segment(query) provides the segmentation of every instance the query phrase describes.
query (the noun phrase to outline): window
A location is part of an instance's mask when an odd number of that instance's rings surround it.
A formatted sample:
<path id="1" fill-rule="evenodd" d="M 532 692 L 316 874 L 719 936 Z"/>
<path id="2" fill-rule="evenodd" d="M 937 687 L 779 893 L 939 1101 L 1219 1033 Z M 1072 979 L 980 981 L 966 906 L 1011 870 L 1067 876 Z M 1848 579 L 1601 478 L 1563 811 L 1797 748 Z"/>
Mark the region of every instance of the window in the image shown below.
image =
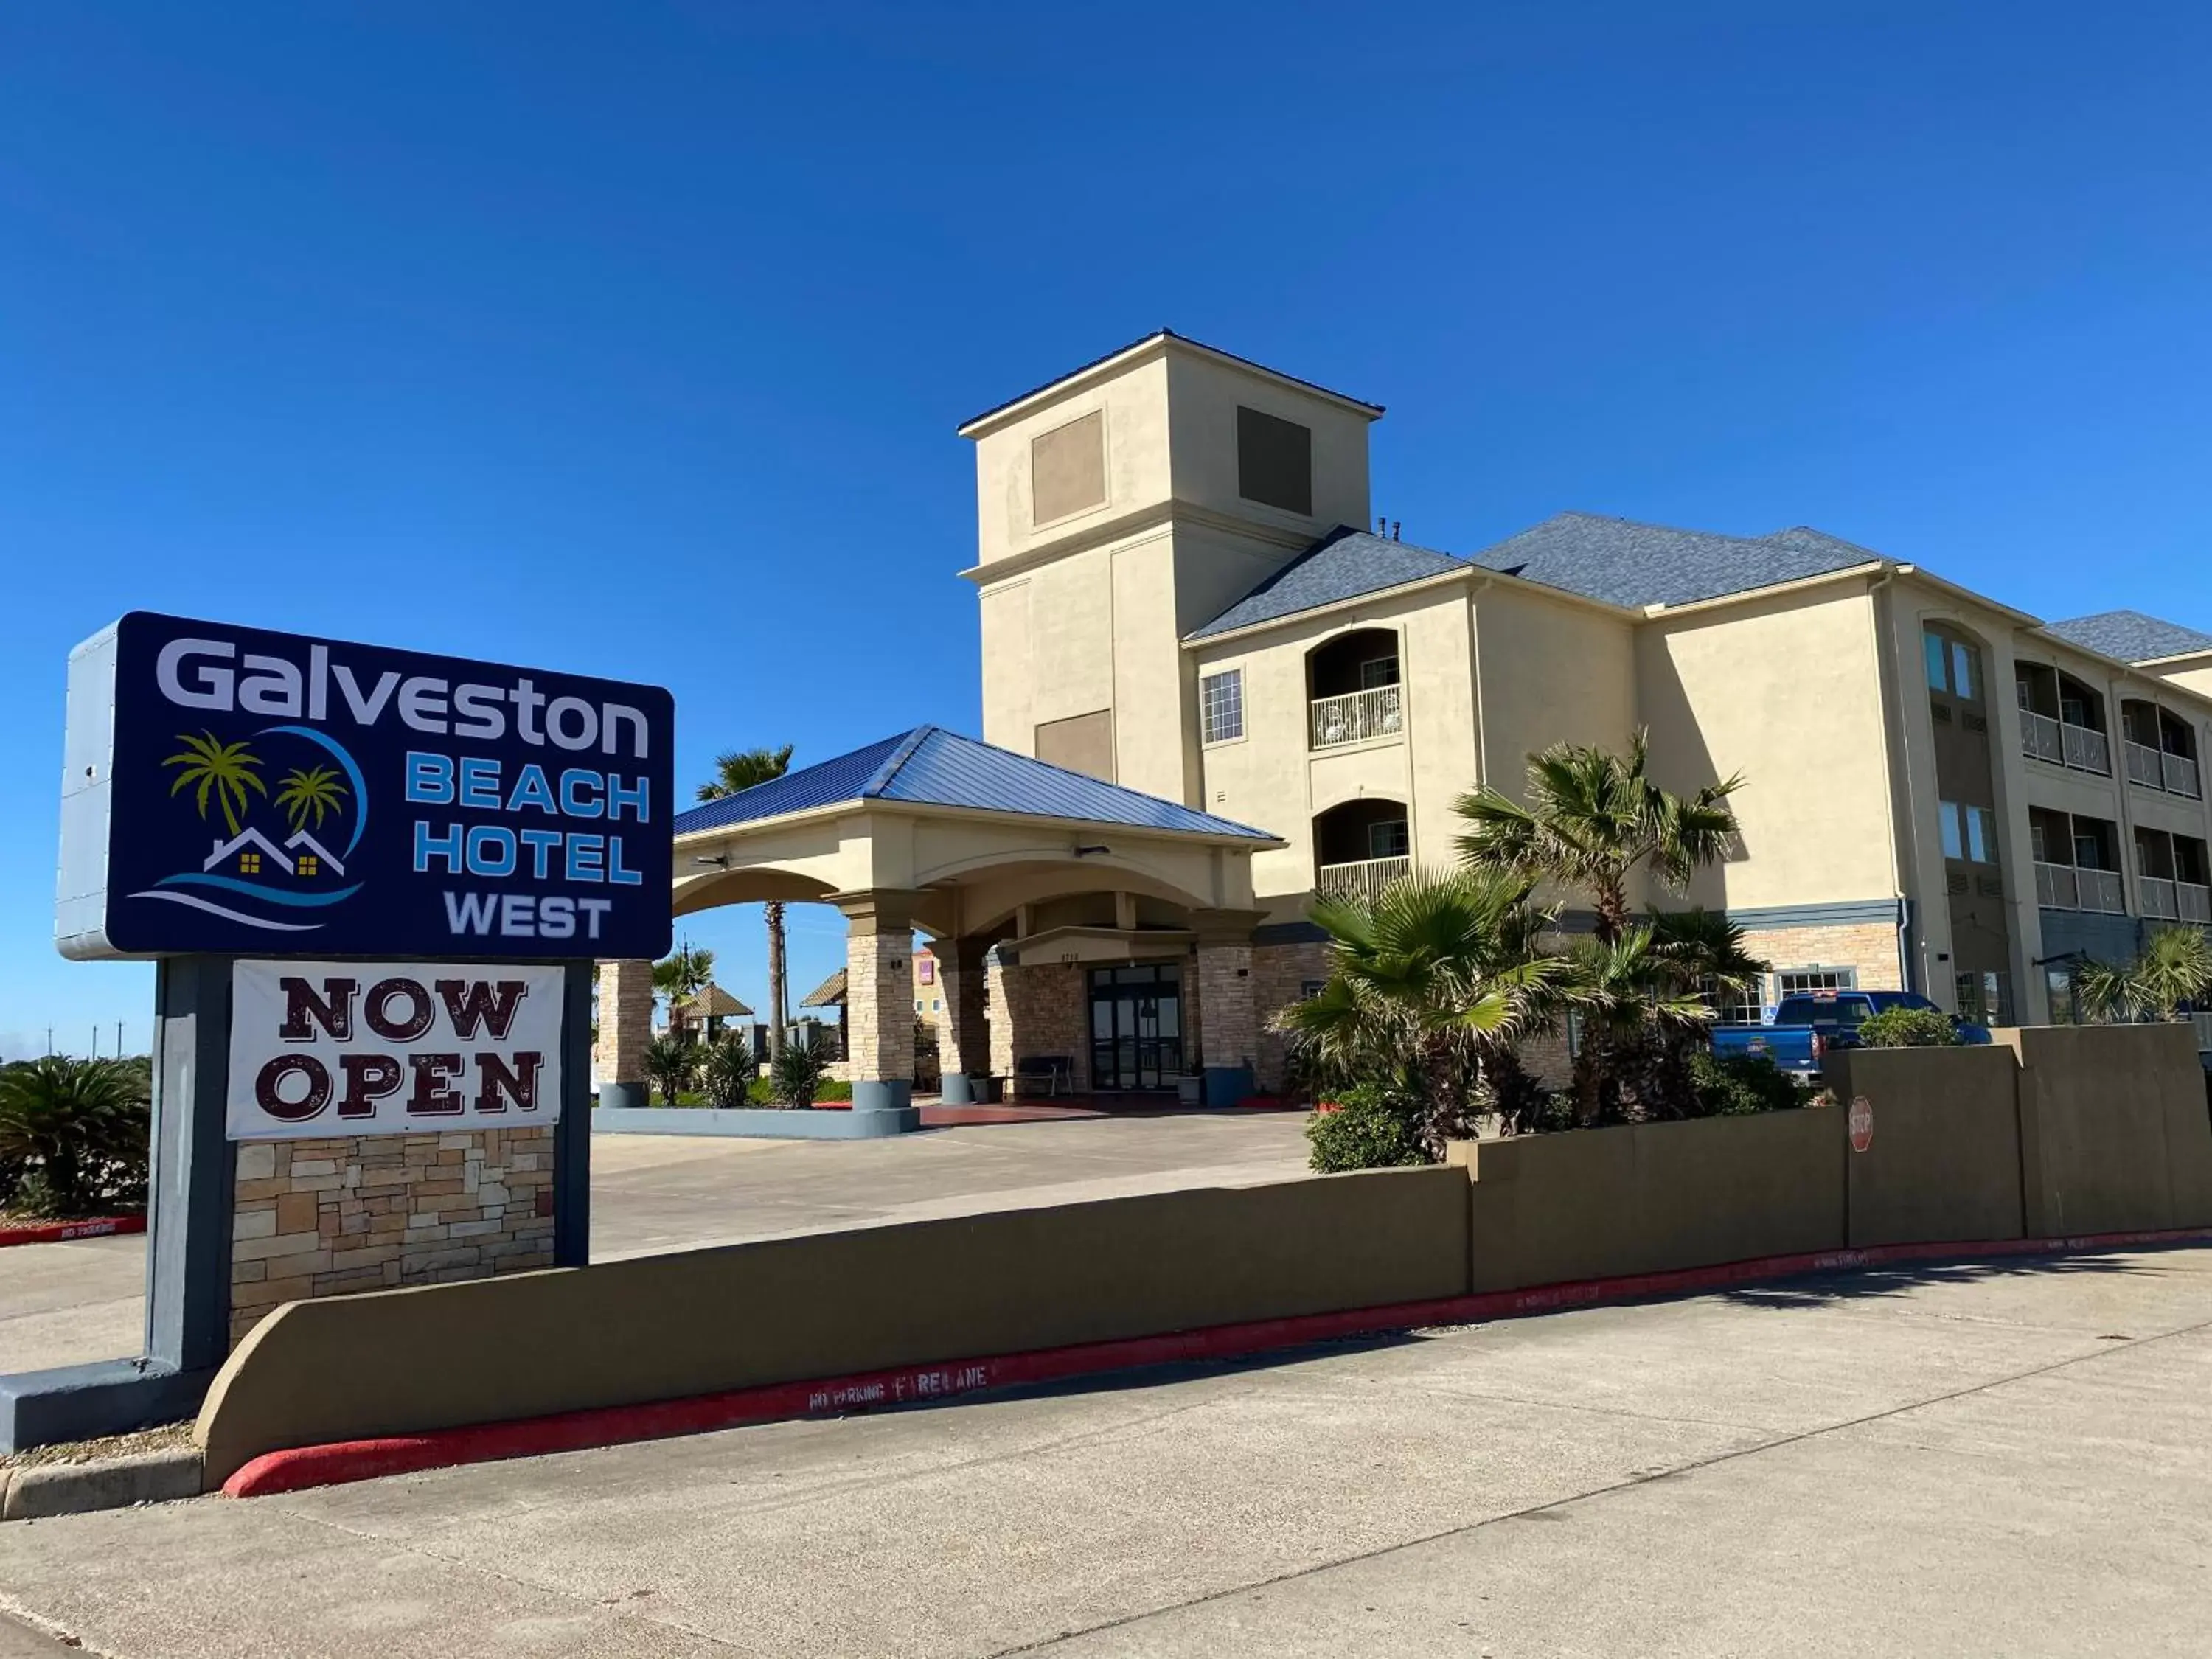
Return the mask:
<path id="1" fill-rule="evenodd" d="M 318 857 L 313 854 L 302 854 L 298 859 L 295 868 L 295 874 L 303 878 L 319 875 L 319 863 Z"/>
<path id="2" fill-rule="evenodd" d="M 1309 517 L 1312 510 L 1311 431 L 1304 426 L 1241 405 L 1236 410 L 1239 495 L 1244 499 Z"/>
<path id="3" fill-rule="evenodd" d="M 1778 1000 L 1794 996 L 1856 989 L 1855 967 L 1827 968 L 1814 966 L 1782 970 L 1778 975 Z"/>
<path id="4" fill-rule="evenodd" d="M 1981 678 L 1978 652 L 1975 647 L 1929 629 L 1923 633 L 1926 674 L 1929 689 L 1966 701 L 1981 700 Z"/>
<path id="5" fill-rule="evenodd" d="M 1201 678 L 1200 684 L 1203 742 L 1212 744 L 1241 738 L 1244 734 L 1241 669 L 1233 669 Z"/>
<path id="6" fill-rule="evenodd" d="M 1371 690 L 1396 685 L 1400 681 L 1400 663 L 1395 654 L 1389 657 L 1369 659 L 1359 664 L 1359 683 L 1361 690 Z"/>
<path id="7" fill-rule="evenodd" d="M 1764 1024 L 1763 992 L 1764 975 L 1759 975 L 1741 989 L 1723 986 L 1709 980 L 1701 988 L 1705 999 L 1716 1011 L 1716 1024 L 1726 1026 L 1755 1026 Z"/>
<path id="8" fill-rule="evenodd" d="M 1951 645 L 1953 678 L 1951 689 L 1954 696 L 1969 700 L 1978 700 L 1978 658 L 1972 647 L 1954 641 Z"/>
<path id="9" fill-rule="evenodd" d="M 1409 854 L 1409 834 L 1407 823 L 1402 819 L 1373 823 L 1368 826 L 1368 856 L 1370 860 L 1407 857 Z"/>
<path id="10" fill-rule="evenodd" d="M 2070 967 L 2050 966 L 2045 969 L 2046 989 L 2049 1001 L 2051 1023 L 2057 1026 L 2083 1024 L 2078 1001 L 2073 971 Z"/>
<path id="11" fill-rule="evenodd" d="M 1994 864 L 1999 862 L 1997 830 L 1993 811 L 1990 808 L 1941 801 L 1939 810 L 1943 851 L 1947 858 L 1972 862 Z"/>
<path id="12" fill-rule="evenodd" d="M 2000 971 L 1964 972 L 1955 975 L 1956 1012 L 1960 1018 L 1976 1024 L 1999 1025 L 2011 1024 L 2009 975 Z"/>
<path id="13" fill-rule="evenodd" d="M 239 857 L 239 868 L 241 874 L 258 874 L 261 872 L 262 854 L 258 852 L 242 852 Z"/>

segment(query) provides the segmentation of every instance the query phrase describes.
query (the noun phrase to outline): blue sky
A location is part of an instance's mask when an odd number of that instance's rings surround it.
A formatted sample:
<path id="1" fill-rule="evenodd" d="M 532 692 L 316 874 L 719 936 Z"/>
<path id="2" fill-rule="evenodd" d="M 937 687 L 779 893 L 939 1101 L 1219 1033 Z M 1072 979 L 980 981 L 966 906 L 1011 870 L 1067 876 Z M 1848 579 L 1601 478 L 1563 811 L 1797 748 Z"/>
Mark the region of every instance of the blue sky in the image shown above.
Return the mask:
<path id="1" fill-rule="evenodd" d="M 241 3 L 17 7 L 0 12 L 0 1050 L 146 1039 L 150 969 L 62 963 L 49 945 L 64 660 L 70 645 L 134 606 L 659 681 L 677 693 L 684 778 L 725 745 L 793 740 L 803 763 L 924 720 L 977 729 L 971 456 L 952 428 L 969 413 L 1163 325 L 1390 406 L 1375 436 L 1376 505 L 1423 544 L 1467 552 L 1565 507 L 1746 533 L 1808 521 L 2054 617 L 2126 604 L 2211 628 L 2212 102 L 2202 95 L 2212 14 L 2197 6 L 1711 3 L 1086 7 Z M 757 911 L 697 921 L 738 995 L 764 997 Z M 839 959 L 836 918 L 796 912 L 793 978 L 807 983 Z"/>

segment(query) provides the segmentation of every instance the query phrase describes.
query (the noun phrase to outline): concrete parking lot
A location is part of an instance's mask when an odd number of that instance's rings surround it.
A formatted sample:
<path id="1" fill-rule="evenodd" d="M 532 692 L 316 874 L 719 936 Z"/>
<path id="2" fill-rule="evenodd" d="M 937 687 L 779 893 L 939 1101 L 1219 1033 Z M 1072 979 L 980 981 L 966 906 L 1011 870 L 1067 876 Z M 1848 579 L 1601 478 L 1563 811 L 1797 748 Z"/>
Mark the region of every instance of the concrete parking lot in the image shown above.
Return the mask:
<path id="1" fill-rule="evenodd" d="M 1302 1115 L 1248 1113 L 1086 1119 L 949 1128 L 879 1141 L 814 1142 L 604 1135 L 593 1139 L 593 1252 L 596 1259 L 835 1227 L 1121 1195 L 1186 1185 L 1237 1184 L 1292 1176 L 1305 1168 Z M 145 1243 L 143 1237 L 14 1247 L 0 1254 L 0 1373 L 44 1368 L 139 1352 Z"/>
<path id="2" fill-rule="evenodd" d="M 1638 1306 L 1593 1310 L 1307 1352 L 1275 1364 L 1175 1371 L 842 1421 L 795 1423 L 240 1502 L 220 1498 L 0 1528 L 0 1607 L 112 1656 L 1593 1656 L 2202 1655 L 2212 1599 L 2212 1249 L 1868 1273 Z"/>

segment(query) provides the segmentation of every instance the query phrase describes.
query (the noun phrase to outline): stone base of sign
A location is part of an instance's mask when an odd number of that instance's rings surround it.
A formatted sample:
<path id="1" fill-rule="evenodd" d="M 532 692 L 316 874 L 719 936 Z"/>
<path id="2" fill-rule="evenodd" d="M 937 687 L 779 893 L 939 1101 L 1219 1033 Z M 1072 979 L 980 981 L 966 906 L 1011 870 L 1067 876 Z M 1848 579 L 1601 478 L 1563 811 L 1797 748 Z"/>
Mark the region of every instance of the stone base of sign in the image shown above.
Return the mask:
<path id="1" fill-rule="evenodd" d="M 407 1285 L 441 1283 L 554 1266 L 554 1128 L 548 1124 L 511 1129 L 241 1144 L 238 1148 L 232 1222 L 230 1338 L 234 1346 L 281 1303 Z"/>
<path id="2" fill-rule="evenodd" d="M 882 1138 L 909 1132 L 921 1127 L 921 1110 L 910 1106 L 891 1110 L 734 1109 L 641 1109 L 593 1113 L 591 1127 L 594 1134 L 654 1134 L 811 1139 L 854 1139 Z"/>

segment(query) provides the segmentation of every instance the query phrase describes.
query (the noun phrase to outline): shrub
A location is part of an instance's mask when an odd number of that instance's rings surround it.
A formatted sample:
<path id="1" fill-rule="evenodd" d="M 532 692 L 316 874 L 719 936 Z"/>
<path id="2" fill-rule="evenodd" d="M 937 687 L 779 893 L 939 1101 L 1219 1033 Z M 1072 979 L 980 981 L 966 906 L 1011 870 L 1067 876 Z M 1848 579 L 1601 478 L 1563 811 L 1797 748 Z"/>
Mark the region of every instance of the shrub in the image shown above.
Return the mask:
<path id="1" fill-rule="evenodd" d="M 0 1202 L 10 1202 L 38 1213 L 67 1217 L 94 1210 L 137 1206 L 144 1201 L 149 1157 L 149 1073 L 143 1063 L 50 1057 L 0 1069 Z"/>
<path id="2" fill-rule="evenodd" d="M 1690 1068 L 1695 1097 L 1703 1115 L 1737 1115 L 1796 1109 L 1805 1104 L 1810 1093 L 1766 1055 L 1717 1055 L 1701 1049 L 1691 1055 Z"/>
<path id="3" fill-rule="evenodd" d="M 1956 1046 L 1960 1041 L 1952 1017 L 1937 1009 L 1895 1006 L 1870 1016 L 1857 1027 L 1857 1040 L 1862 1047 L 1878 1048 Z"/>
<path id="4" fill-rule="evenodd" d="M 811 1108 L 821 1092 L 828 1062 L 826 1054 L 814 1045 L 787 1042 L 771 1065 L 769 1078 L 772 1096 L 780 1104 L 801 1110 Z"/>
<path id="5" fill-rule="evenodd" d="M 748 1103 L 750 1087 L 757 1075 L 751 1044 L 745 1037 L 735 1034 L 723 1036 L 707 1048 L 699 1073 L 702 1089 L 712 1107 L 726 1109 L 743 1107 Z"/>
<path id="6" fill-rule="evenodd" d="M 681 1104 L 680 1095 L 690 1085 L 698 1068 L 699 1051 L 672 1034 L 653 1038 L 646 1054 L 645 1068 L 648 1083 L 660 1092 L 664 1105 L 673 1108 Z"/>
<path id="7" fill-rule="evenodd" d="M 1317 1113 L 1306 1126 L 1310 1168 L 1322 1173 L 1423 1164 L 1433 1162 L 1423 1142 L 1421 1130 L 1426 1110 L 1419 1099 L 1370 1084 L 1344 1091 L 1334 1110 Z"/>

